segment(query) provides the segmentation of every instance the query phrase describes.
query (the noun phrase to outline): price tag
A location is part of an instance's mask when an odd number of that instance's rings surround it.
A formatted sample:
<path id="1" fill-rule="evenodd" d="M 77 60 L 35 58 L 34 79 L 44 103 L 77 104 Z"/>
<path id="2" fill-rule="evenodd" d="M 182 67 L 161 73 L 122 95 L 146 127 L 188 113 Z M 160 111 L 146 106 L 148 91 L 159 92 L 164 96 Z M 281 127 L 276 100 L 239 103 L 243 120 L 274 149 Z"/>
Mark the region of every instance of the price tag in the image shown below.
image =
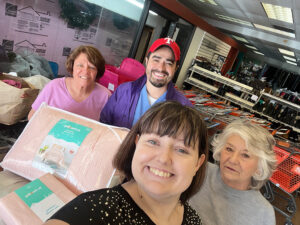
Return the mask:
<path id="1" fill-rule="evenodd" d="M 108 89 L 112 91 L 114 91 L 114 84 L 110 83 L 108 85 Z"/>
<path id="2" fill-rule="evenodd" d="M 251 100 L 256 101 L 257 101 L 258 97 L 259 96 L 253 95 L 251 96 Z"/>

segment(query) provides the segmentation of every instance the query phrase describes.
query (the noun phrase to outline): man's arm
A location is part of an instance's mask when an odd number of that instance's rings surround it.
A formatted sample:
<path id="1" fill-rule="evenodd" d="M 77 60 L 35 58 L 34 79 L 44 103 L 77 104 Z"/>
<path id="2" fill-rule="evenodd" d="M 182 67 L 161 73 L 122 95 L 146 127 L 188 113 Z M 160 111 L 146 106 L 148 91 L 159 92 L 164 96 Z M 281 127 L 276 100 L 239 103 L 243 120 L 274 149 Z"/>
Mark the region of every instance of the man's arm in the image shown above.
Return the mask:
<path id="1" fill-rule="evenodd" d="M 111 125 L 114 125 L 114 117 L 115 110 L 114 110 L 118 102 L 118 89 L 116 89 L 116 90 L 111 96 L 108 100 L 101 112 L 100 115 L 100 122 L 103 123 Z"/>

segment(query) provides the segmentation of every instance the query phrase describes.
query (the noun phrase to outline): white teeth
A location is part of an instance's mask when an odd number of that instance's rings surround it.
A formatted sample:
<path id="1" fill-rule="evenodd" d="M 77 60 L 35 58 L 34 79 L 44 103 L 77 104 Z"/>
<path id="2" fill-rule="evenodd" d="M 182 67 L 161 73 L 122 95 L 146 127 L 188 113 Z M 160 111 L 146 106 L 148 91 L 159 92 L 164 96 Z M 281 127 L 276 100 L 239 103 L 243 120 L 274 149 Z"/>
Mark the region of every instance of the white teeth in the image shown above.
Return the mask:
<path id="1" fill-rule="evenodd" d="M 87 77 L 85 76 L 80 76 L 81 79 L 87 79 Z"/>
<path id="2" fill-rule="evenodd" d="M 160 77 L 164 77 L 164 75 L 159 73 L 154 73 L 154 75 Z"/>
<path id="3" fill-rule="evenodd" d="M 150 167 L 150 171 L 154 174 L 161 177 L 167 178 L 171 176 L 171 174 L 167 172 L 159 171 L 161 170 L 155 169 Z"/>

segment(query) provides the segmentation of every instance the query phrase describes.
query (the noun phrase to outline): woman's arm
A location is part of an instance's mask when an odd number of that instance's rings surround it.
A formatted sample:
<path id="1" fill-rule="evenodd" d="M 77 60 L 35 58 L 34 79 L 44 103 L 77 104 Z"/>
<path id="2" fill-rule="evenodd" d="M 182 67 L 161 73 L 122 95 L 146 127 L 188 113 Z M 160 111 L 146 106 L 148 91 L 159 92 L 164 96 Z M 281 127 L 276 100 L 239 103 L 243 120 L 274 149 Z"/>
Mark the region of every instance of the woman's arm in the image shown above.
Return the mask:
<path id="1" fill-rule="evenodd" d="M 46 225 L 69 225 L 69 224 L 63 221 L 55 219 L 52 219 L 47 221 L 43 224 Z"/>

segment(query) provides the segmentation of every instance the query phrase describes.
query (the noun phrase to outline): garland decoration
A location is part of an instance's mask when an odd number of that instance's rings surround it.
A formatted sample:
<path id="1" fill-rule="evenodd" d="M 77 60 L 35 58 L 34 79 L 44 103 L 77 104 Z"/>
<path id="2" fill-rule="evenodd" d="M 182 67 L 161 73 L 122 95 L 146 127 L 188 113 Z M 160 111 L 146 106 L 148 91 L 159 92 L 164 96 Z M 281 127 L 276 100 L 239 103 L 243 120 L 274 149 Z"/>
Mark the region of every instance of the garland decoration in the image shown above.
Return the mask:
<path id="1" fill-rule="evenodd" d="M 69 26 L 77 28 L 81 30 L 83 29 L 87 29 L 89 26 L 95 20 L 97 12 L 97 7 L 93 4 L 84 1 L 72 0 L 59 0 L 59 2 L 61 9 L 60 16 L 64 19 L 65 19 Z"/>

